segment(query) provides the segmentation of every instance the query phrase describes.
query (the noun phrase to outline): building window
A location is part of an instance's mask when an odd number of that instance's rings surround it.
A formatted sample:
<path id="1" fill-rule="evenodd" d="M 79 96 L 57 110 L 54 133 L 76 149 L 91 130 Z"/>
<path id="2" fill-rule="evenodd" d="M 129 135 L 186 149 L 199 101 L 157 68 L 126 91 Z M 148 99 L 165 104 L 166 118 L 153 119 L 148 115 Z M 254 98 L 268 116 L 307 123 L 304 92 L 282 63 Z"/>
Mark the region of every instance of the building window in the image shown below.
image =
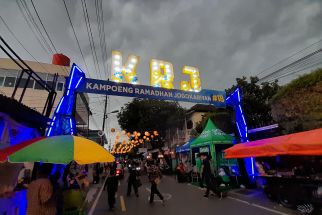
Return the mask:
<path id="1" fill-rule="evenodd" d="M 35 82 L 34 89 L 40 90 L 44 90 L 44 87 L 37 82 Z"/>
<path id="2" fill-rule="evenodd" d="M 4 81 L 4 77 L 0 77 L 0 86 L 3 86 Z"/>
<path id="3" fill-rule="evenodd" d="M 20 81 L 18 88 L 19 87 L 20 88 L 24 88 L 25 85 L 27 81 L 27 78 L 22 78 Z M 27 87 L 28 88 L 33 88 L 34 86 L 34 80 L 29 80 Z M 18 83 L 18 80 L 17 81 Z"/>
<path id="4" fill-rule="evenodd" d="M 45 82 L 47 77 L 47 74 L 43 73 L 37 73 L 39 72 L 35 73 Z M 40 90 L 44 90 L 44 87 L 43 87 L 38 83 L 35 81 L 34 89 Z"/>
<path id="5" fill-rule="evenodd" d="M 58 82 L 57 84 L 56 91 L 63 91 L 64 87 L 64 83 L 62 82 Z"/>
<path id="6" fill-rule="evenodd" d="M 14 87 L 16 79 L 16 77 L 6 77 L 4 82 L 4 86 L 7 87 Z"/>
<path id="7" fill-rule="evenodd" d="M 47 85 L 51 88 L 53 85 L 53 81 L 47 81 Z"/>

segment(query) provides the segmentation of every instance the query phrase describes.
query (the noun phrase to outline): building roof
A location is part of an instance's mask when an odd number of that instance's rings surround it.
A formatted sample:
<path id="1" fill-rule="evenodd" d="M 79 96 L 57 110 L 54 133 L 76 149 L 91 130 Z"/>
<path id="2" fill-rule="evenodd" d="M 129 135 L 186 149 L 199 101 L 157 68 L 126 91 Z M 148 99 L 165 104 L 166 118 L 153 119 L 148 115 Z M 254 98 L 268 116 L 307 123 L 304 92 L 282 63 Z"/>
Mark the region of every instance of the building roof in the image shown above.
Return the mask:
<path id="1" fill-rule="evenodd" d="M 217 110 L 217 108 L 216 108 L 212 105 L 207 105 L 197 104 L 195 105 L 188 110 L 187 111 L 187 112 L 185 113 L 190 114 L 194 112 L 212 112 Z"/>
<path id="2" fill-rule="evenodd" d="M 20 103 L 14 99 L 5 96 L 0 94 L 0 104 L 2 104 L 0 107 L 0 112 L 8 114 L 8 115 L 16 121 L 24 124 L 28 126 L 29 127 L 38 128 L 42 128 L 42 129 L 46 128 L 47 124 L 48 123 L 50 119 L 44 116 L 40 113 Z"/>
<path id="3" fill-rule="evenodd" d="M 34 70 L 34 72 L 44 73 L 53 74 L 58 73 L 58 75 L 63 76 L 68 76 L 69 70 L 70 72 L 70 67 L 57 65 L 45 63 L 41 63 L 30 61 L 24 60 L 26 64 L 28 64 L 29 67 Z M 15 62 L 8 58 L 0 58 L 0 69 L 15 70 L 21 70 L 21 69 Z"/>

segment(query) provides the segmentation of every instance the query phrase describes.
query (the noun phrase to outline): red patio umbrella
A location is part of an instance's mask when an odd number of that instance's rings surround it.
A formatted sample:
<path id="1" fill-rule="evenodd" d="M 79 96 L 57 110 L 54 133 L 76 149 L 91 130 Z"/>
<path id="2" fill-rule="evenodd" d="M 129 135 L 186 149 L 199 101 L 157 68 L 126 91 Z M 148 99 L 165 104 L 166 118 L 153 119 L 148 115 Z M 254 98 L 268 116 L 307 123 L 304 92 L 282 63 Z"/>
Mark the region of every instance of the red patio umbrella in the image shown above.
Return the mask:
<path id="1" fill-rule="evenodd" d="M 315 156 L 322 155 L 322 128 L 318 129 L 302 132 L 270 138 L 266 139 L 258 140 L 246 143 L 237 144 L 225 150 L 225 158 L 235 158 L 258 157 L 267 157 L 281 155 L 308 155 Z"/>

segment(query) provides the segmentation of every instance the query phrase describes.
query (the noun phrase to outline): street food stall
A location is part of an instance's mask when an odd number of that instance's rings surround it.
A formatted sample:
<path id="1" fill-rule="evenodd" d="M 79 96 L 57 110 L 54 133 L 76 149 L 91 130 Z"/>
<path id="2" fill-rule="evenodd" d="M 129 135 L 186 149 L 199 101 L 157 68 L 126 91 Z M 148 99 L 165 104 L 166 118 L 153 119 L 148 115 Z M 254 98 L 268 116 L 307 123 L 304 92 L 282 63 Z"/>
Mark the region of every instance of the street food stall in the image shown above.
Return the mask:
<path id="1" fill-rule="evenodd" d="M 264 190 L 269 198 L 278 200 L 283 206 L 302 210 L 306 209 L 306 212 L 320 211 L 322 204 L 322 128 L 313 130 L 259 140 L 246 143 L 237 144 L 230 148 L 225 150 L 225 158 L 229 159 L 234 158 L 243 158 L 252 157 L 256 158 L 256 165 L 259 178 L 263 179 Z"/>
<path id="2" fill-rule="evenodd" d="M 237 160 L 233 159 L 228 160 L 224 158 L 224 150 L 232 146 L 234 141 L 234 137 L 230 135 L 225 133 L 215 126 L 211 119 L 209 119 L 204 130 L 202 132 L 190 145 L 192 160 L 193 164 L 195 164 L 195 159 L 197 154 L 200 153 L 211 155 L 212 159 L 212 164 L 215 171 L 222 167 L 226 168 L 230 171 L 238 169 Z"/>
<path id="3" fill-rule="evenodd" d="M 194 138 L 191 139 L 184 144 L 178 147 L 176 147 L 176 153 L 178 157 L 179 161 L 183 162 L 187 162 L 190 161 L 191 163 L 190 150 L 190 146 L 191 144 L 194 140 Z"/>

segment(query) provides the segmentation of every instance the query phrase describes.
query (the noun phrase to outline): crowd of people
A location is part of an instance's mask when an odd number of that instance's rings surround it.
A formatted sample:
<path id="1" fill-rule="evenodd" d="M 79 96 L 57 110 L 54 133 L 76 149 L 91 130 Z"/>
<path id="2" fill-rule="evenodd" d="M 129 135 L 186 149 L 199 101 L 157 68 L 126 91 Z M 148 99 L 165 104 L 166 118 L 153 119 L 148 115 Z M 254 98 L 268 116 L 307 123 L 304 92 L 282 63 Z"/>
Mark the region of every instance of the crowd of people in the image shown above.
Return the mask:
<path id="1" fill-rule="evenodd" d="M 155 160 L 148 160 L 145 164 L 137 162 L 133 160 L 128 160 L 127 163 L 128 174 L 127 183 L 127 196 L 130 197 L 132 193 L 132 187 L 135 195 L 138 199 L 139 195 L 139 188 L 142 184 L 140 178 L 140 173 L 146 171 L 149 181 L 151 185 L 151 191 L 149 201 L 150 205 L 154 203 L 154 196 L 157 195 L 164 205 L 164 198 L 161 193 L 158 189 L 158 184 L 160 183 L 162 176 L 160 169 Z M 116 175 L 116 166 L 117 165 L 113 164 L 108 165 L 106 170 L 107 174 L 107 178 L 106 182 L 104 186 L 107 191 L 109 210 L 113 211 L 116 200 L 115 199 L 115 195 L 117 191 L 118 187 L 118 182 L 119 178 Z"/>
<path id="2" fill-rule="evenodd" d="M 88 166 L 80 166 L 75 163 L 71 163 L 65 167 L 63 166 L 54 168 L 54 164 L 43 164 L 39 166 L 36 178 L 37 179 L 26 185 L 27 189 L 27 215 L 40 215 L 44 214 L 49 215 L 63 214 L 63 212 L 70 211 L 81 210 L 84 205 L 85 193 L 88 191 L 90 183 L 88 176 Z"/>
<path id="3" fill-rule="evenodd" d="M 74 163 L 70 163 L 66 168 L 61 178 L 59 171 L 53 173 L 52 166 L 43 164 L 39 170 L 37 179 L 31 182 L 28 186 L 27 201 L 28 199 L 27 215 L 57 214 L 63 214 L 63 211 L 70 210 L 74 210 L 80 206 L 84 200 L 84 194 L 89 189 L 90 181 L 88 178 L 88 169 L 81 167 Z M 176 169 L 177 178 L 178 182 L 182 182 L 191 181 L 192 173 L 197 174 L 200 187 L 206 187 L 204 197 L 208 198 L 211 190 L 214 194 L 218 194 L 218 186 L 226 183 L 229 178 L 223 169 L 219 169 L 216 177 L 211 167 L 211 156 L 200 153 L 196 158 L 196 164 L 193 168 L 190 164 L 190 168 L 182 162 L 179 163 Z M 127 182 L 127 196 L 130 197 L 133 190 L 135 196 L 139 199 L 139 188 L 142 184 L 140 177 L 144 171 L 147 175 L 151 187 L 150 192 L 149 204 L 153 204 L 155 195 L 157 195 L 164 205 L 164 197 L 157 187 L 161 180 L 162 176 L 159 166 L 156 160 L 151 159 L 144 161 L 127 160 L 126 166 L 128 171 Z M 118 189 L 119 179 L 117 172 L 118 165 L 115 163 L 106 164 L 102 167 L 94 166 L 92 183 L 98 183 L 99 179 L 102 175 L 106 176 L 104 187 L 107 193 L 108 205 L 110 211 L 114 210 L 116 201 L 115 196 Z M 73 201 L 68 201 L 69 196 L 72 196 Z M 78 198 L 75 203 L 75 196 L 78 196 Z"/>

